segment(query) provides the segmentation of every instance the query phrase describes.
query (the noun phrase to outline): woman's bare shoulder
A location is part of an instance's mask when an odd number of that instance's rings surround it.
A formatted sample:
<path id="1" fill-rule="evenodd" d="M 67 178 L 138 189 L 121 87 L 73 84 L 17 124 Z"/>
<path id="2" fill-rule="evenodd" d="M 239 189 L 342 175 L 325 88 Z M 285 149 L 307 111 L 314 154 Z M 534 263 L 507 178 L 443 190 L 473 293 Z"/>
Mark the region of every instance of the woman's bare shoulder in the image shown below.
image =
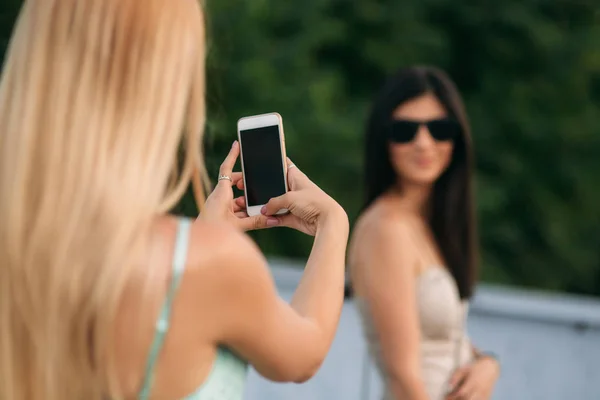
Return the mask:
<path id="1" fill-rule="evenodd" d="M 187 283 L 186 296 L 195 309 L 202 308 L 202 315 L 196 321 L 196 330 L 205 338 L 218 342 L 231 335 L 232 327 L 249 318 L 257 318 L 257 314 L 267 312 L 277 299 L 277 290 L 266 258 L 251 238 L 243 232 L 227 224 L 200 222 L 193 227 L 192 242 L 197 244 L 190 251 L 190 269 L 186 277 Z M 210 334 L 206 329 L 206 321 L 211 321 Z"/>
<path id="2" fill-rule="evenodd" d="M 190 246 L 188 264 L 193 275 L 190 279 L 199 279 L 205 284 L 226 284 L 229 279 L 233 285 L 240 279 L 249 278 L 253 275 L 266 267 L 266 259 L 258 247 L 248 235 L 230 224 L 198 220 L 193 223 L 190 239 Z"/>
<path id="3" fill-rule="evenodd" d="M 246 234 L 227 222 L 206 221 L 199 219 L 191 221 L 188 239 L 185 272 L 201 273 L 201 271 L 208 271 L 215 268 L 225 270 L 227 266 L 236 265 L 239 260 L 262 260 L 262 254 L 256 245 Z M 182 219 L 169 216 L 158 219 L 155 223 L 152 231 L 153 237 L 150 244 L 150 260 L 151 265 L 161 264 L 171 268 L 175 250 L 178 225 Z"/>
<path id="4" fill-rule="evenodd" d="M 387 267 L 393 264 L 405 264 L 411 266 L 414 255 L 414 249 L 412 216 L 403 210 L 395 209 L 385 202 L 378 202 L 363 212 L 357 220 L 350 244 L 348 258 L 352 274 L 357 280 L 361 274 L 357 272 L 365 269 L 371 271 L 381 270 L 383 273 L 387 273 Z M 397 256 L 402 253 L 402 257 Z"/>
<path id="5" fill-rule="evenodd" d="M 381 237 L 390 235 L 397 236 L 400 240 L 407 235 L 413 228 L 413 223 L 411 222 L 414 218 L 411 214 L 401 209 L 396 209 L 388 203 L 381 201 L 375 203 L 360 214 L 355 223 L 352 235 L 352 241 L 361 246 L 369 246 L 373 242 L 372 238 L 380 242 Z"/>
<path id="6" fill-rule="evenodd" d="M 240 259 L 239 254 L 244 256 L 240 258 L 251 257 L 260 257 L 261 254 L 259 249 L 248 235 L 229 223 L 223 222 L 197 220 L 192 223 L 190 238 L 190 242 L 189 261 L 191 266 L 211 268 L 215 264 L 230 263 L 229 261 Z"/>
<path id="7" fill-rule="evenodd" d="M 199 332 L 201 336 L 209 340 L 218 328 L 218 319 L 209 325 L 205 321 L 214 319 L 222 308 L 220 303 L 236 301 L 243 285 L 249 286 L 258 291 L 271 283 L 271 277 L 264 257 L 250 237 L 229 224 L 196 220 L 191 223 L 188 240 L 185 268 L 173 299 L 174 319 L 179 322 L 174 326 L 182 326 L 189 331 Z M 147 332 L 150 339 L 158 310 L 164 304 L 169 288 L 173 282 L 173 266 L 177 243 L 178 224 L 182 220 L 169 216 L 156 219 L 150 233 L 149 247 L 135 272 L 128 281 L 119 310 L 123 329 L 129 326 L 128 320 L 139 316 L 149 328 Z"/>
<path id="8" fill-rule="evenodd" d="M 367 233 L 373 230 L 383 219 L 383 209 L 382 205 L 378 203 L 374 203 L 374 204 L 362 211 L 357 218 L 354 224 L 351 237 L 351 241 L 354 242 L 357 238 L 362 237 Z"/>

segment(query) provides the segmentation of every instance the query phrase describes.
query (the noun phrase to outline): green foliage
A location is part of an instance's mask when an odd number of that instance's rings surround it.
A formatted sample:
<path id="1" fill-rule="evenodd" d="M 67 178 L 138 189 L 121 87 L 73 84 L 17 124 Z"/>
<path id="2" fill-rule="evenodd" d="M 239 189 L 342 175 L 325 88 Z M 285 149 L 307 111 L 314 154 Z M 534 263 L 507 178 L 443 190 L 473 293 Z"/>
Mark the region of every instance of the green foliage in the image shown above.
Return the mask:
<path id="1" fill-rule="evenodd" d="M 353 220 L 362 201 L 362 140 L 364 120 L 373 95 L 386 76 L 401 66 L 415 64 L 435 64 L 447 70 L 461 88 L 472 120 L 477 160 L 478 206 L 484 280 L 600 295 L 600 159 L 595 155 L 600 153 L 600 28 L 599 7 L 590 2 L 504 1 L 499 3 L 455 2 L 428 0 L 418 2 L 313 0 L 301 7 L 289 2 L 224 0 L 208 3 L 211 36 L 210 69 L 213 146 L 207 149 L 214 168 L 235 136 L 235 122 L 240 116 L 276 110 L 283 115 L 289 154 L 299 166 L 344 205 Z M 252 234 L 266 252 L 304 258 L 310 250 L 310 241 L 294 233 L 278 230 Z"/>
<path id="2" fill-rule="evenodd" d="M 0 65 L 3 65 L 4 54 L 5 54 L 15 21 L 22 2 L 21 0 L 2 0 L 0 7 Z"/>
<path id="3" fill-rule="evenodd" d="M 372 97 L 386 76 L 400 67 L 413 64 L 434 64 L 448 71 L 463 93 L 473 126 L 477 164 L 477 188 L 483 274 L 484 280 L 541 288 L 600 295 L 600 83 L 600 7 L 593 1 L 506 0 L 501 2 L 423 0 L 419 1 L 365 0 L 307 0 L 303 2 L 220 0 L 206 2 L 209 27 L 208 89 L 209 112 L 206 147 L 209 169 L 213 176 L 236 136 L 236 119 L 246 115 L 275 111 L 283 115 L 288 155 L 323 188 L 340 201 L 354 221 L 362 200 L 362 139 L 364 123 Z M 280 229 L 252 233 L 265 252 L 288 257 L 307 257 L 312 240 L 294 232 Z M 0 8 L 0 32 L 4 43 L 18 1 L 5 1 Z M 189 195 L 177 210 L 190 214 L 196 213 Z"/>

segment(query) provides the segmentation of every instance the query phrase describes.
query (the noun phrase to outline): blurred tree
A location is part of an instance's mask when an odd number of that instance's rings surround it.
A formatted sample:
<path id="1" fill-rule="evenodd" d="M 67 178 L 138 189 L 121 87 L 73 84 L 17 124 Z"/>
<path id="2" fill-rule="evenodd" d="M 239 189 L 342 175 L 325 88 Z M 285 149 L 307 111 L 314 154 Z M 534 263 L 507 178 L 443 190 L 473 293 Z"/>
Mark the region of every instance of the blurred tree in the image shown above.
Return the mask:
<path id="1" fill-rule="evenodd" d="M 460 3 L 438 0 L 403 2 L 388 0 L 307 0 L 303 3 L 264 1 L 223 0 L 206 2 L 209 27 L 207 161 L 213 177 L 236 134 L 236 120 L 242 116 L 278 110 L 284 118 L 288 155 L 310 176 L 345 207 L 353 221 L 362 202 L 362 140 L 364 121 L 372 98 L 387 75 L 403 65 L 434 64 L 448 71 L 463 93 L 472 122 L 475 141 L 483 278 L 489 281 L 572 292 L 600 295 L 600 76 L 600 6 L 593 1 L 506 0 L 500 3 L 467 1 Z M 266 253 L 291 257 L 307 257 L 312 240 L 295 232 L 279 229 L 251 233 Z M 20 1 L 5 0 L 0 7 L 0 43 L 5 46 Z M 189 194 L 177 209 L 191 216 L 196 212 Z"/>
<path id="2" fill-rule="evenodd" d="M 4 55 L 7 48 L 9 39 L 13 29 L 14 24 L 22 2 L 21 0 L 3 0 L 0 6 L 0 65 L 3 65 Z"/>

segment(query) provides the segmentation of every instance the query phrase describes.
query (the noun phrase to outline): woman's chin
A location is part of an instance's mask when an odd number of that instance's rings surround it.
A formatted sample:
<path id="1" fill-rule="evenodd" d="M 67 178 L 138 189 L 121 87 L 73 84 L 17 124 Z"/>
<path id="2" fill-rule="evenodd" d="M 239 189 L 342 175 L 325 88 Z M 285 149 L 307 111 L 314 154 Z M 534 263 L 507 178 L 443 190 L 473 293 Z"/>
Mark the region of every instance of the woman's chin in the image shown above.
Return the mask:
<path id="1" fill-rule="evenodd" d="M 440 175 L 437 171 L 417 171 L 409 175 L 404 175 L 404 180 L 409 183 L 416 186 L 430 186 L 434 184 Z"/>

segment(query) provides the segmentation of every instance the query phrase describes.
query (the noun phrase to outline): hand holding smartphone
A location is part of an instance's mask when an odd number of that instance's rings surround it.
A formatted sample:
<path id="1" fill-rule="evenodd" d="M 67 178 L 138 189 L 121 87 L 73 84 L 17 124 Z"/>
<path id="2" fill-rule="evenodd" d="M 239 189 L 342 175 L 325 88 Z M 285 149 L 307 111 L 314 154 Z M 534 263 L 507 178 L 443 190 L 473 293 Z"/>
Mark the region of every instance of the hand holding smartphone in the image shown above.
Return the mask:
<path id="1" fill-rule="evenodd" d="M 285 142 L 282 119 L 278 112 L 258 115 L 245 117 L 238 120 L 237 126 L 243 177 L 244 181 L 244 192 L 246 203 L 246 211 L 249 217 L 259 215 L 263 206 L 271 199 L 282 195 L 288 192 Z M 281 209 L 275 214 L 279 215 L 287 213 L 288 209 Z"/>

